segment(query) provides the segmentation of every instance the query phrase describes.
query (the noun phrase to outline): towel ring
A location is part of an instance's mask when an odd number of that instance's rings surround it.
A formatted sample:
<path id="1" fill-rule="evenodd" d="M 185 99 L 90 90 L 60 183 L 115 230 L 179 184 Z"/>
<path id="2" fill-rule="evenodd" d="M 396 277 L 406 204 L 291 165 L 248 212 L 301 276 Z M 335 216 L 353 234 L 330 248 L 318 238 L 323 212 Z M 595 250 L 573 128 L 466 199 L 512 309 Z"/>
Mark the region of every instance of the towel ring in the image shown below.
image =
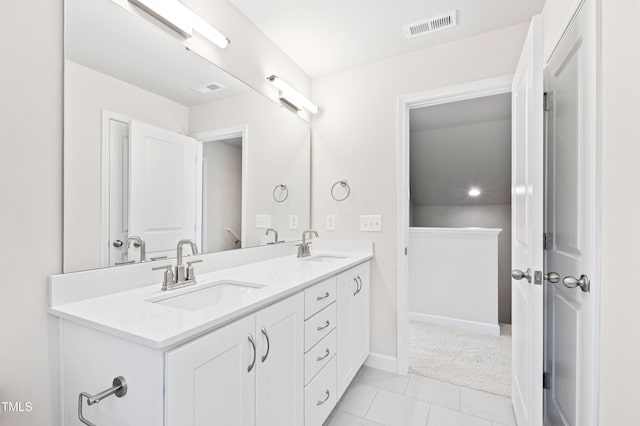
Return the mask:
<path id="1" fill-rule="evenodd" d="M 288 197 L 289 193 L 287 186 L 288 185 L 281 184 L 274 186 L 273 193 L 273 198 L 276 202 L 281 203 L 285 201 Z M 279 188 L 280 190 L 283 195 L 280 199 L 276 196 L 276 192 Z"/>
<path id="2" fill-rule="evenodd" d="M 347 199 L 350 195 L 350 187 L 346 180 L 339 180 L 332 185 L 331 190 L 331 195 L 334 200 L 339 201 L 343 201 Z M 334 193 L 334 191 L 337 185 L 342 185 L 340 186 L 346 189 L 346 195 L 342 198 L 337 198 Z"/>

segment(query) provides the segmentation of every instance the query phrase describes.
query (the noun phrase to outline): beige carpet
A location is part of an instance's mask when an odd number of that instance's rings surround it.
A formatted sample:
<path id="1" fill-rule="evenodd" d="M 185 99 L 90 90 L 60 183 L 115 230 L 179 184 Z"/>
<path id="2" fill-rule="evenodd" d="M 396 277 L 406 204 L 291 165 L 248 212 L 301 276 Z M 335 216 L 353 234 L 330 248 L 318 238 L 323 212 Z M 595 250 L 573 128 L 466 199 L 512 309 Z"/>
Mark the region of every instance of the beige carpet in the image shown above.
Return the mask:
<path id="1" fill-rule="evenodd" d="M 414 322 L 410 322 L 409 333 L 409 364 L 411 373 L 511 398 L 511 325 L 501 325 L 501 336 L 494 336 L 475 333 L 455 328 Z"/>

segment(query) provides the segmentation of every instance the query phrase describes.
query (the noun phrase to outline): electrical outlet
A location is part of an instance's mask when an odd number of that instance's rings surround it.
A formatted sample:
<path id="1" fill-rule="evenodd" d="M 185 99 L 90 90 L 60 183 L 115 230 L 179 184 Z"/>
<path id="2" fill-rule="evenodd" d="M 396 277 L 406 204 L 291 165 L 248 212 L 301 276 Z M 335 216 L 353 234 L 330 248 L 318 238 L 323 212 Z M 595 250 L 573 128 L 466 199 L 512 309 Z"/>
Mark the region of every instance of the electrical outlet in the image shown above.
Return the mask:
<path id="1" fill-rule="evenodd" d="M 272 227 L 271 226 L 271 215 L 256 215 L 256 228 L 260 229 L 264 229 Z"/>
<path id="2" fill-rule="evenodd" d="M 382 232 L 382 215 L 360 215 L 360 231 L 365 232 Z"/>
<path id="3" fill-rule="evenodd" d="M 289 227 L 291 230 L 295 230 L 298 229 L 298 215 L 290 215 L 289 218 Z"/>
<path id="4" fill-rule="evenodd" d="M 327 215 L 326 218 L 326 230 L 329 231 L 335 231 L 336 229 L 336 216 L 334 215 Z"/>

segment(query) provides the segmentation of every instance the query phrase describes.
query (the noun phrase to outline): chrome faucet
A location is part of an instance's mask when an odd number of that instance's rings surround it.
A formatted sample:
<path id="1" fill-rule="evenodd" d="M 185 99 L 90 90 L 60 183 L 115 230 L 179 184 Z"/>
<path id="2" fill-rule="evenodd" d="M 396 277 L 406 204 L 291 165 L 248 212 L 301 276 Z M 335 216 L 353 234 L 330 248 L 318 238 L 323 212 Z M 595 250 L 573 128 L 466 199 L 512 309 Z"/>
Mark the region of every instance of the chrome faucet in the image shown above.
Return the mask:
<path id="1" fill-rule="evenodd" d="M 306 239 L 307 234 L 313 235 L 317 238 L 319 237 L 318 232 L 314 230 L 305 230 L 302 234 L 302 243 L 295 246 L 299 247 L 298 248 L 297 257 L 301 258 L 310 256 L 310 247 L 311 242 L 307 242 Z"/>
<path id="2" fill-rule="evenodd" d="M 264 234 L 268 236 L 270 232 L 273 232 L 275 237 L 274 240 L 274 242 L 268 242 L 267 245 L 276 244 L 278 244 L 278 233 L 276 229 L 274 228 L 267 228 Z"/>
<path id="3" fill-rule="evenodd" d="M 127 248 L 130 248 L 132 243 L 133 243 L 134 247 L 138 247 L 140 248 L 139 257 L 139 262 L 144 262 L 146 259 L 146 245 L 145 241 L 142 237 L 136 236 L 132 236 L 127 239 Z"/>
<path id="4" fill-rule="evenodd" d="M 185 239 L 179 241 L 177 245 L 177 264 L 175 267 L 175 272 L 172 265 L 165 265 L 152 268 L 152 270 L 165 270 L 162 288 L 163 291 L 167 291 L 194 284 L 196 283 L 195 271 L 192 264 L 202 262 L 202 260 L 197 260 L 189 262 L 186 262 L 186 267 L 183 263 L 183 245 L 189 245 L 193 255 L 198 255 L 198 250 L 197 245 L 191 240 Z"/>

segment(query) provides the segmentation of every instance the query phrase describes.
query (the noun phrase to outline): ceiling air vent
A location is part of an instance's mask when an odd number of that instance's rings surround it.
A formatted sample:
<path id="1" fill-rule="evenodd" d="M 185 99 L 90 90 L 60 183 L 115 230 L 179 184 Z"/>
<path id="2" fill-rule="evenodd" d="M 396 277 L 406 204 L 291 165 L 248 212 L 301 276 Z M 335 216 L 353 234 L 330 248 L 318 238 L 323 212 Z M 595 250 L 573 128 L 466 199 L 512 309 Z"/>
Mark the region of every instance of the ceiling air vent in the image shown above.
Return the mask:
<path id="1" fill-rule="evenodd" d="M 193 90 L 201 94 L 209 94 L 216 91 L 223 90 L 225 87 L 218 83 L 215 83 L 215 82 L 210 84 L 193 88 Z"/>
<path id="2" fill-rule="evenodd" d="M 443 30 L 457 25 L 457 11 L 455 10 L 448 13 L 439 15 L 404 26 L 404 31 L 407 38 L 412 38 L 437 31 Z"/>

